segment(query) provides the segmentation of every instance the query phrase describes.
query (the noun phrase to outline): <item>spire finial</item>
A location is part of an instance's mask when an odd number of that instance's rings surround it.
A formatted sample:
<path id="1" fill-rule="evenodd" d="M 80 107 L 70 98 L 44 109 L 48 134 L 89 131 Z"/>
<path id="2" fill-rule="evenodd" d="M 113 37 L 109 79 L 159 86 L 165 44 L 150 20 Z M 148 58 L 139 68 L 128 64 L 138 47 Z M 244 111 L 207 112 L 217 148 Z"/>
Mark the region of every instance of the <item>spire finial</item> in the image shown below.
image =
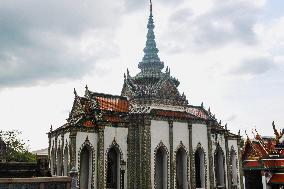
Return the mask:
<path id="1" fill-rule="evenodd" d="M 75 88 L 74 89 L 74 95 L 77 96 L 77 92 Z"/>
<path id="2" fill-rule="evenodd" d="M 150 14 L 152 17 L 152 0 L 150 0 Z"/>

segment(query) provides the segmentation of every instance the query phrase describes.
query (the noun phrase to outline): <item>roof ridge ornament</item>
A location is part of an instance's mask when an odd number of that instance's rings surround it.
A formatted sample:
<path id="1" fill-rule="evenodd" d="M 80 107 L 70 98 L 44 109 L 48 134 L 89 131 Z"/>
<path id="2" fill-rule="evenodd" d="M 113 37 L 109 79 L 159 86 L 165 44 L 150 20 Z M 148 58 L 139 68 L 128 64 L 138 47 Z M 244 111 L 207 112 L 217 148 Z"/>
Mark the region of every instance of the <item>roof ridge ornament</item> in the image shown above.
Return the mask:
<path id="1" fill-rule="evenodd" d="M 73 92 L 76 98 L 78 95 L 76 89 L 74 88 Z"/>

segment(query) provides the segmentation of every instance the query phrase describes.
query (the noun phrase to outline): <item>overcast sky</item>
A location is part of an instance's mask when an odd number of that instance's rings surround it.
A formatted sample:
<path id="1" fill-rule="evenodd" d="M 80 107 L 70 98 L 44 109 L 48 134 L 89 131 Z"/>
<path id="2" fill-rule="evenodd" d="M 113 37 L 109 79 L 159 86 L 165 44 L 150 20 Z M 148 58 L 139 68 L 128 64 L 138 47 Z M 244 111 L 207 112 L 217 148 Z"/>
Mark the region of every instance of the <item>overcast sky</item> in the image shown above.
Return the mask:
<path id="1" fill-rule="evenodd" d="M 33 150 L 48 147 L 47 134 L 51 124 L 56 128 L 64 124 L 73 103 L 73 87 L 82 96 L 86 83 L 92 91 L 114 94 L 120 94 L 123 82 L 123 74 L 128 67 L 132 76 L 138 73 L 137 64 L 142 60 L 147 31 L 146 27 L 149 11 L 148 0 L 111 0 L 107 1 L 97 0 L 50 0 L 46 1 L 30 0 L 0 0 L 0 112 L 1 118 L 0 129 L 5 130 L 17 129 L 23 132 L 23 136 Z M 203 102 L 206 109 L 210 106 L 211 110 L 222 123 L 228 123 L 228 129 L 236 133 L 240 128 L 243 135 L 246 129 L 250 135 L 252 129 L 257 129 L 261 135 L 273 135 L 271 123 L 274 120 L 278 129 L 284 126 L 284 15 L 284 1 L 278 0 L 153 0 L 156 40 L 161 60 L 171 68 L 172 75 L 178 78 L 181 83 L 179 90 L 185 93 L 190 104 L 199 105 Z"/>

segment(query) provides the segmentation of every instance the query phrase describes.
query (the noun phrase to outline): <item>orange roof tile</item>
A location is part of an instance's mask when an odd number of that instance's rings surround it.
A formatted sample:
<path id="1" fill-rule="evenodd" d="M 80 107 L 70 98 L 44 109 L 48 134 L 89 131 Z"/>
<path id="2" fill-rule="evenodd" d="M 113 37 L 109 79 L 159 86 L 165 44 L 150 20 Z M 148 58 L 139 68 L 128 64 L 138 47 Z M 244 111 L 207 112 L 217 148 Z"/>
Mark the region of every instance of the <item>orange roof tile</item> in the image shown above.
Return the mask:
<path id="1" fill-rule="evenodd" d="M 99 104 L 101 110 L 115 111 L 120 112 L 128 112 L 129 110 L 129 102 L 126 100 L 118 98 L 116 98 L 97 96 L 96 99 Z"/>

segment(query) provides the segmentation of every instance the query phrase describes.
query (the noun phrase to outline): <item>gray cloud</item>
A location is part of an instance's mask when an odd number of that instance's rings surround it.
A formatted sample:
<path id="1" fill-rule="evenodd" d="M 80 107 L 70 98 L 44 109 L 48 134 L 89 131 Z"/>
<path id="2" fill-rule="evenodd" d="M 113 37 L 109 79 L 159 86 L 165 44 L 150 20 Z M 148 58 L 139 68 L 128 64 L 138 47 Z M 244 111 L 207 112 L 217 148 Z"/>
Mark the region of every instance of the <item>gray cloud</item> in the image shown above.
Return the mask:
<path id="1" fill-rule="evenodd" d="M 197 26 L 195 34 L 195 43 L 204 45 L 209 46 L 217 46 L 232 42 L 233 41 L 248 44 L 248 45 L 253 44 L 257 41 L 253 28 L 258 16 L 259 8 L 247 2 L 229 1 L 217 0 L 221 3 L 217 3 L 218 5 L 208 13 L 198 18 L 195 22 L 196 26 Z"/>
<path id="2" fill-rule="evenodd" d="M 224 120 L 229 122 L 233 121 L 237 119 L 237 115 L 235 114 L 233 114 L 231 115 Z"/>
<path id="3" fill-rule="evenodd" d="M 250 45 L 256 44 L 258 40 L 253 30 L 258 18 L 260 14 L 260 8 L 252 3 L 238 0 L 215 0 L 213 7 L 207 12 L 200 15 L 194 15 L 189 8 L 185 8 L 178 10 L 172 14 L 169 23 L 169 33 L 165 37 L 169 38 L 169 36 L 176 36 L 169 42 L 172 43 L 164 46 L 168 46 L 170 51 L 175 51 L 175 49 L 180 49 L 178 51 L 188 48 L 202 49 L 203 50 L 212 47 L 219 47 L 234 42 Z M 185 33 L 189 33 L 185 38 Z M 183 38 L 178 37 L 183 35 Z"/>
<path id="4" fill-rule="evenodd" d="M 113 44 L 106 45 L 111 42 L 108 31 L 113 31 L 118 25 L 123 7 L 116 1 L 105 1 L 85 0 L 81 2 L 65 0 L 58 1 L 54 0 L 44 1 L 27 0 L 23 1 L 19 0 L 12 0 L 8 1 L 2 1 L 0 5 L 0 88 L 4 87 L 28 85 L 51 82 L 60 79 L 74 79 L 79 78 L 88 73 L 95 63 L 99 55 L 87 55 L 81 52 L 80 46 L 80 42 L 85 36 L 86 32 L 97 33 L 93 31 L 100 31 L 106 35 L 100 35 L 96 41 L 97 45 L 95 51 L 101 48 L 98 53 L 109 51 L 109 55 L 112 55 Z"/>
<path id="5" fill-rule="evenodd" d="M 263 57 L 259 57 L 261 58 L 247 59 L 243 61 L 236 67 L 232 69 L 229 73 L 239 75 L 260 75 L 272 70 L 276 68 L 276 66 L 272 59 L 271 58 Z"/>

